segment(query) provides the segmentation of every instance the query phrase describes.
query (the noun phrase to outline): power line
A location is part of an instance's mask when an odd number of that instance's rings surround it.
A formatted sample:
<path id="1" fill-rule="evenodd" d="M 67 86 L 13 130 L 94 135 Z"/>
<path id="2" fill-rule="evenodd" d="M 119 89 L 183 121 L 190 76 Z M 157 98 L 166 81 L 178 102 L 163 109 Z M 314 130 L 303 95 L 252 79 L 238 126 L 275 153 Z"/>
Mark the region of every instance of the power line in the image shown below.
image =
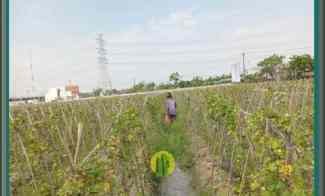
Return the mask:
<path id="1" fill-rule="evenodd" d="M 274 53 L 275 51 L 291 51 L 296 50 L 307 49 L 311 49 L 314 47 L 308 46 L 304 46 L 306 47 L 292 48 L 286 49 L 280 50 L 282 49 L 278 50 L 278 49 L 276 50 L 276 49 L 263 51 L 263 50 L 248 51 L 247 53 L 251 54 L 260 53 Z M 276 52 L 278 53 L 280 52 Z"/>
<path id="2" fill-rule="evenodd" d="M 118 56 L 137 55 L 135 56 L 144 55 L 153 55 L 157 54 L 162 55 L 177 55 L 196 54 L 205 54 L 210 53 L 211 56 L 215 56 L 216 53 L 221 50 L 225 51 L 226 49 L 229 50 L 237 50 L 233 48 L 224 47 L 226 48 L 219 48 L 203 49 L 197 50 L 199 49 L 191 50 L 178 50 L 174 51 L 168 50 L 164 51 L 160 50 L 155 50 L 151 49 L 147 51 L 137 51 L 139 50 L 131 51 L 119 51 L 117 52 L 111 51 L 111 55 L 114 56 L 114 55 Z M 245 52 L 251 54 L 260 53 L 268 53 L 278 51 L 287 51 L 296 50 L 309 49 L 313 47 L 307 46 L 305 47 L 294 48 L 284 49 L 262 50 L 249 50 Z M 239 53 L 239 51 L 241 50 L 237 49 Z"/>
<path id="3" fill-rule="evenodd" d="M 108 40 L 109 45 L 137 45 L 135 46 L 144 45 L 179 45 L 177 44 L 186 45 L 194 45 L 204 43 L 215 44 L 220 42 L 220 39 L 217 39 L 213 36 L 201 36 L 201 38 L 197 39 L 185 39 L 171 40 L 169 41 L 162 38 L 161 41 L 151 40 L 150 39 L 144 40 L 145 39 L 139 40 L 122 40 L 118 41 L 114 40 Z M 274 36 L 275 35 L 280 34 L 278 35 L 283 35 L 283 33 L 280 29 L 278 32 L 266 32 L 262 34 L 258 35 L 253 35 L 245 36 L 245 38 L 234 38 L 229 41 L 235 42 L 238 42 L 247 41 L 258 38 L 264 38 L 270 35 Z"/>
<path id="4" fill-rule="evenodd" d="M 123 62 L 118 62 L 111 61 L 110 64 L 113 65 L 139 65 L 144 64 L 142 65 L 153 64 L 177 64 L 175 63 L 182 64 L 188 64 L 209 63 L 218 63 L 218 61 L 238 61 L 240 58 L 239 53 L 235 54 L 233 54 L 230 56 L 221 58 L 205 59 L 188 59 L 194 56 L 193 55 L 185 56 L 185 57 L 180 59 L 180 60 L 176 59 L 162 60 L 163 61 L 158 60 L 150 61 L 136 61 L 130 60 Z M 250 60 L 255 59 L 262 58 L 268 55 L 269 54 L 260 54 L 264 52 L 264 53 L 269 52 L 263 49 L 259 51 L 259 54 L 255 49 L 256 53 L 249 53 L 248 52 L 249 56 L 246 51 L 246 58 L 248 56 Z M 70 69 L 70 70 L 75 72 L 86 71 L 90 71 L 89 67 L 84 68 L 76 67 L 78 69 Z M 298 48 L 288 48 L 284 50 L 291 51 L 301 49 L 310 48 L 308 47 L 302 47 Z M 54 72 L 58 69 L 54 68 L 56 69 L 46 69 L 50 72 Z M 202 56 L 201 58 L 206 58 L 206 56 Z M 247 50 L 250 51 L 252 50 Z"/>
<path id="5" fill-rule="evenodd" d="M 214 64 L 213 66 L 219 65 L 226 65 L 240 60 L 240 53 L 238 53 L 230 56 L 221 58 L 205 59 L 188 59 L 188 56 L 189 57 L 193 57 L 193 55 L 191 55 L 187 56 L 187 58 L 183 58 L 179 60 L 177 58 L 176 60 L 172 59 L 159 61 L 160 60 L 148 61 L 137 61 L 117 62 L 110 62 L 111 65 L 155 65 L 170 64 L 168 65 L 175 64 L 189 64 L 193 65 L 195 64 L 200 66 L 204 66 L 204 64 L 210 64 L 211 67 L 213 63 Z M 247 50 L 252 52 L 249 53 L 245 51 L 245 67 L 246 65 L 247 57 L 247 53 L 249 54 L 249 59 L 251 60 L 260 58 L 264 58 L 268 54 L 261 55 L 257 55 L 263 53 L 271 52 L 272 51 L 263 49 L 265 50 L 260 49 L 262 50 Z M 87 67 L 83 68 L 77 67 L 77 69 L 65 70 L 65 72 L 70 71 L 73 73 L 80 72 L 84 72 L 91 73 L 92 70 Z M 305 47 L 287 48 L 280 51 L 291 51 L 305 49 L 310 48 L 312 47 L 306 46 Z M 104 48 L 106 50 L 101 50 L 101 52 L 97 52 L 106 55 L 107 53 L 106 49 Z M 105 63 L 108 63 L 108 59 L 106 57 Z M 55 72 L 55 70 L 49 70 L 49 72 Z M 99 57 L 98 60 L 100 59 Z"/>
<path id="6" fill-rule="evenodd" d="M 233 61 L 239 61 L 241 57 L 240 57 L 239 53 L 230 56 L 221 58 L 205 59 L 188 59 L 194 56 L 190 55 L 192 56 L 185 56 L 184 58 L 178 59 L 171 59 L 167 60 L 165 59 L 161 60 L 147 61 L 134 61 L 130 60 L 122 62 L 118 62 L 111 61 L 110 63 L 112 66 L 117 65 L 152 65 L 159 64 L 157 65 L 168 64 L 192 64 L 190 65 L 196 64 L 200 64 L 200 66 L 204 66 L 201 64 L 210 63 L 208 64 L 215 63 L 225 63 Z M 268 51 L 260 50 L 260 53 L 247 53 L 249 54 L 248 56 L 246 51 L 245 53 L 246 59 L 249 58 L 250 60 L 267 57 L 266 56 L 271 54 L 272 53 L 266 54 L 261 54 L 262 52 L 263 51 L 264 53 Z M 73 72 L 80 72 L 85 71 L 89 72 L 91 70 L 87 67 L 79 69 L 81 68 L 79 67 L 75 67 L 78 69 L 69 69 Z M 301 47 L 299 48 L 293 48 L 285 49 L 285 50 L 289 51 L 298 50 L 296 49 L 308 48 L 306 47 Z M 49 71 L 55 72 L 55 69 Z M 205 58 L 203 55 L 201 58 Z"/>

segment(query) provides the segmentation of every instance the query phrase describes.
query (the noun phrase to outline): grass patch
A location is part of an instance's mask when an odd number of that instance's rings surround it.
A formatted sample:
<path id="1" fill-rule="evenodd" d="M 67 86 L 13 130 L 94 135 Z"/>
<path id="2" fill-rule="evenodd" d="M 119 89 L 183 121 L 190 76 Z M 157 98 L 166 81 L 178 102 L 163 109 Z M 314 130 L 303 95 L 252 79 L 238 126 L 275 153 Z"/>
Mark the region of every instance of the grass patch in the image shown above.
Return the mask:
<path id="1" fill-rule="evenodd" d="M 147 127 L 146 134 L 149 151 L 153 154 L 160 151 L 165 150 L 171 153 L 174 157 L 178 165 L 182 169 L 189 169 L 192 165 L 192 160 L 191 143 L 190 138 L 186 135 L 184 125 L 185 125 L 183 117 L 180 114 L 177 118 L 171 125 L 166 125 L 163 121 L 163 110 L 160 108 L 152 108 L 151 119 L 150 127 Z"/>

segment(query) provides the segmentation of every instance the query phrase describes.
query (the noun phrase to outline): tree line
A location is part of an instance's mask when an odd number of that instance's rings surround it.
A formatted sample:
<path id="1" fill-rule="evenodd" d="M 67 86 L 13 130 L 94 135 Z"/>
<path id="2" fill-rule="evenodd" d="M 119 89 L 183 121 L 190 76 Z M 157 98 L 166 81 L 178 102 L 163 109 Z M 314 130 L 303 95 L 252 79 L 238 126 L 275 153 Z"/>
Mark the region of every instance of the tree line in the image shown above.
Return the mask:
<path id="1" fill-rule="evenodd" d="M 248 74 L 242 77 L 243 82 L 258 82 L 270 80 L 296 80 L 313 77 L 313 58 L 309 54 L 297 55 L 293 55 L 289 57 L 288 62 L 284 62 L 285 56 L 274 54 L 264 59 L 257 64 L 259 71 L 254 73 Z"/>
<path id="2" fill-rule="evenodd" d="M 241 82 L 259 82 L 277 80 L 297 80 L 302 79 L 309 78 L 313 76 L 313 59 L 310 54 L 297 55 L 293 55 L 289 57 L 287 62 L 285 62 L 285 56 L 276 54 L 273 54 L 257 63 L 258 71 L 241 75 Z M 86 93 L 82 93 L 81 96 L 84 97 L 105 95 L 120 94 L 131 93 L 158 90 L 180 88 L 203 86 L 209 85 L 213 85 L 231 82 L 231 74 L 224 74 L 217 76 L 211 76 L 207 78 L 196 76 L 189 80 L 183 80 L 182 75 L 178 72 L 174 72 L 169 75 L 168 82 L 157 83 L 153 82 L 144 82 L 144 81 L 134 84 L 131 88 L 119 90 L 115 89 L 104 91 L 103 89 L 99 88 L 94 89 L 92 92 Z"/>

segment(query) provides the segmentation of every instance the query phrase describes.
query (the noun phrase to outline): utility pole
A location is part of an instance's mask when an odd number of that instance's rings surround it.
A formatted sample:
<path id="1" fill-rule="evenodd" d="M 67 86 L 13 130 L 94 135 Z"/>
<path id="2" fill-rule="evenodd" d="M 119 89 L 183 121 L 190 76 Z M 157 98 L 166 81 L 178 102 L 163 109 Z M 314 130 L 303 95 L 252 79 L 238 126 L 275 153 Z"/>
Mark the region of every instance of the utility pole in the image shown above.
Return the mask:
<path id="1" fill-rule="evenodd" d="M 134 78 L 133 81 L 133 89 L 135 87 L 136 83 L 136 78 Z"/>
<path id="2" fill-rule="evenodd" d="M 243 71 L 243 75 L 246 76 L 246 71 L 245 58 L 245 52 L 243 52 L 242 55 L 242 61 Z"/>

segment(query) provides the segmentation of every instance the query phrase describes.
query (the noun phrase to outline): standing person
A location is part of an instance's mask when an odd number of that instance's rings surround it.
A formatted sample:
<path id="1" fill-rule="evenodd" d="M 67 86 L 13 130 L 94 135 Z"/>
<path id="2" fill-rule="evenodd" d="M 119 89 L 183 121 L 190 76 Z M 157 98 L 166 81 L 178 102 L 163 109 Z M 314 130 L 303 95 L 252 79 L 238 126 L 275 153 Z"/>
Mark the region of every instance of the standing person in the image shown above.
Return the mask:
<path id="1" fill-rule="evenodd" d="M 171 93 L 169 92 L 168 92 L 165 103 L 166 111 L 166 113 L 165 120 L 167 124 L 172 123 L 176 118 L 176 102 L 173 98 Z"/>

